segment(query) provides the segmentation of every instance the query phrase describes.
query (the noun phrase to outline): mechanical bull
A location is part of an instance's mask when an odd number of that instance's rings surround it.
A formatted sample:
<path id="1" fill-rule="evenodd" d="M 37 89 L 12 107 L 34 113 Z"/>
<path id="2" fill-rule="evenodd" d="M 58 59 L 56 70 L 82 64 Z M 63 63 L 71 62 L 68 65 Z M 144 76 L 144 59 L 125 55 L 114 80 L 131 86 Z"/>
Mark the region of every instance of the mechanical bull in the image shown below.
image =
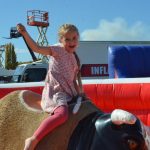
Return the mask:
<path id="1" fill-rule="evenodd" d="M 66 123 L 58 127 L 42 139 L 37 146 L 35 150 L 147 150 L 142 132 L 141 124 L 138 118 L 134 117 L 129 112 L 127 120 L 125 117 L 120 119 L 120 113 L 119 115 L 114 112 L 110 114 L 104 113 L 100 111 L 97 107 L 87 100 L 83 101 L 79 112 L 75 115 L 71 112 L 75 104 L 71 104 L 69 107 L 70 114 L 69 119 Z M 38 106 L 32 105 L 36 103 L 29 102 L 26 98 L 27 94 L 29 98 L 32 92 L 28 91 L 16 91 L 9 94 L 0 100 L 0 150 L 19 150 L 23 149 L 25 139 L 31 136 L 37 128 L 44 118 L 45 118 L 49 115 L 40 110 Z M 36 102 L 37 105 L 40 103 Z M 118 117 L 113 117 L 116 115 Z"/>

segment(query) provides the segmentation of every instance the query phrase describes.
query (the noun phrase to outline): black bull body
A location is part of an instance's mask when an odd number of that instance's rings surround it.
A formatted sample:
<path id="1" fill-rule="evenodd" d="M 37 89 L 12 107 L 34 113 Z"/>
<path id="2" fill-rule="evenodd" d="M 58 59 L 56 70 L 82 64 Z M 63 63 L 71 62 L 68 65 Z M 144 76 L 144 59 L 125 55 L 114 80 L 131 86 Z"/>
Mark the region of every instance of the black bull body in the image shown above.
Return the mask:
<path id="1" fill-rule="evenodd" d="M 98 109 L 89 101 L 85 101 L 81 106 L 81 108 L 77 114 L 75 115 L 72 114 L 72 110 L 73 106 L 70 105 L 69 110 L 70 111 L 69 120 L 64 124 L 55 129 L 55 130 L 43 138 L 39 143 L 36 148 L 36 150 L 144 150 L 144 139 L 142 135 L 142 131 L 141 129 L 140 122 L 137 118 L 136 124 L 130 125 L 126 124 L 118 125 L 113 124 L 110 118 L 110 114 L 103 113 Z M 43 119 L 47 117 L 48 115 L 44 113 L 39 113 L 31 111 L 33 110 L 28 110 L 25 106 L 20 103 L 20 92 L 13 92 L 7 96 L 2 100 L 0 100 L 0 149 L 7 150 L 19 150 L 23 149 L 25 139 L 31 136 L 37 128 Z"/>

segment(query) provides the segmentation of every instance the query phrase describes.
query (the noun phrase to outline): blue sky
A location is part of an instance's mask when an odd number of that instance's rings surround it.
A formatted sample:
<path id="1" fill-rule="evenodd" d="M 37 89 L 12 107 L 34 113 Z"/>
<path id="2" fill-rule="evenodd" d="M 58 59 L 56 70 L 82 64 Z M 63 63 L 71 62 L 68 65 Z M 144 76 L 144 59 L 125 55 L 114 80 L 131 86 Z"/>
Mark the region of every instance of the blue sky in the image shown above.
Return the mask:
<path id="1" fill-rule="evenodd" d="M 17 54 L 18 61 L 27 61 L 32 60 L 28 52 L 25 44 L 22 38 L 16 39 L 6 40 L 1 37 L 9 37 L 10 27 L 16 26 L 17 23 L 21 23 L 25 25 L 28 31 L 35 41 L 39 34 L 36 27 L 32 27 L 27 25 L 27 10 L 41 10 L 49 12 L 49 19 L 50 25 L 46 34 L 49 44 L 57 43 L 57 33 L 59 26 L 65 23 L 70 23 L 74 24 L 79 28 L 80 34 L 80 39 L 83 40 L 108 41 L 113 40 L 125 40 L 129 41 L 136 40 L 141 40 L 146 41 L 150 40 L 150 4 L 150 0 L 88 0 L 34 0 L 1 0 L 0 5 L 0 17 L 1 21 L 0 30 L 0 46 L 11 42 L 15 46 L 15 50 Z"/>

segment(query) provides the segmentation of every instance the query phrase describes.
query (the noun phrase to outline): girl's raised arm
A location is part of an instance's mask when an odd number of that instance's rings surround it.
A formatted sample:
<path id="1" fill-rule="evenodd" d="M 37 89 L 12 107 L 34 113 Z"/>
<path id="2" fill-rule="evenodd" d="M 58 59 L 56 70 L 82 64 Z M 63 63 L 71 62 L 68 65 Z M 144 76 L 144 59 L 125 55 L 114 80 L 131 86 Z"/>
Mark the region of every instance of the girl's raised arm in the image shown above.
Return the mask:
<path id="1" fill-rule="evenodd" d="M 17 27 L 18 32 L 23 36 L 25 40 L 28 45 L 34 52 L 39 53 L 43 55 L 48 55 L 55 56 L 56 54 L 55 53 L 57 52 L 52 51 L 50 47 L 51 46 L 39 46 L 31 37 L 24 26 L 22 24 L 18 24 Z"/>

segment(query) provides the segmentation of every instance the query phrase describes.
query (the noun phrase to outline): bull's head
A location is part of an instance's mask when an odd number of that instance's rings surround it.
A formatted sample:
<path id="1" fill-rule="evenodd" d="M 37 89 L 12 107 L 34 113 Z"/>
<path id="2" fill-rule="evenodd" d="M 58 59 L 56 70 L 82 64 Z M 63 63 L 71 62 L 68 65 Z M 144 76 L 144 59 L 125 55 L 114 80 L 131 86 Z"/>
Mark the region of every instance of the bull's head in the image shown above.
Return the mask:
<path id="1" fill-rule="evenodd" d="M 101 113 L 93 114 L 89 116 L 80 122 L 79 125 L 74 132 L 70 141 L 69 145 L 68 150 L 84 150 L 82 149 L 89 150 L 146 150 L 145 142 L 143 137 L 141 125 L 140 121 L 133 115 L 125 111 L 121 110 L 116 110 L 110 114 L 105 114 Z"/>

